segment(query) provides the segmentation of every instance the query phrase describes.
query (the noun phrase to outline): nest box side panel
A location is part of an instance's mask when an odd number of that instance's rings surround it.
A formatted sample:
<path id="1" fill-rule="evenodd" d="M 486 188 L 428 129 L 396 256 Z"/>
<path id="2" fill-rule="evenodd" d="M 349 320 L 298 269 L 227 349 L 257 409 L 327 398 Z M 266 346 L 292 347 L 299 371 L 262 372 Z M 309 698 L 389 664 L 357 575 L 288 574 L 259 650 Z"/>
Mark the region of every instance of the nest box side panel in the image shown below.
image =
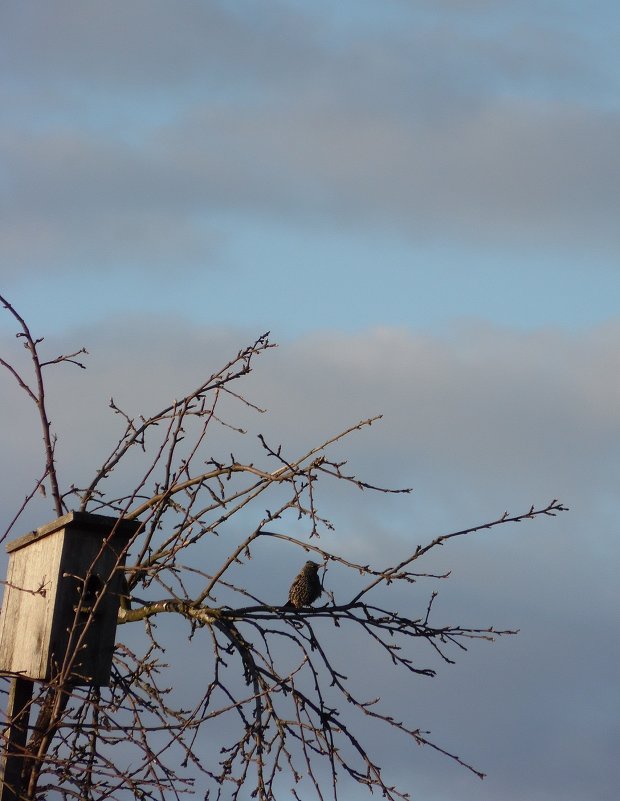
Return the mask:
<path id="1" fill-rule="evenodd" d="M 109 684 L 122 582 L 122 567 L 125 561 L 123 549 L 129 538 L 121 536 L 109 537 L 110 533 L 74 523 L 66 529 L 65 542 L 60 570 L 59 585 L 51 639 L 50 668 L 53 673 L 68 657 L 75 683 L 100 686 Z"/>
<path id="2" fill-rule="evenodd" d="M 0 625 L 0 670 L 21 673 L 27 678 L 42 679 L 47 678 L 47 671 L 53 614 L 58 586 L 58 578 L 62 552 L 64 532 L 60 530 L 10 554 Z"/>

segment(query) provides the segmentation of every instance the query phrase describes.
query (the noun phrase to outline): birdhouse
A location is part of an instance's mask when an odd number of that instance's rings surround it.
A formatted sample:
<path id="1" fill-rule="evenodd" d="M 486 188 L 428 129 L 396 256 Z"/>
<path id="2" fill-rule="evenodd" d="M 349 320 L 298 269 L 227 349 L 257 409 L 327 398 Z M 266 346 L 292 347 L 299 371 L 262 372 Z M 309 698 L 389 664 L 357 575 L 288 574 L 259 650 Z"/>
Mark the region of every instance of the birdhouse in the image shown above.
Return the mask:
<path id="1" fill-rule="evenodd" d="M 72 512 L 6 545 L 9 556 L 8 572 L 0 621 L 0 671 L 19 673 L 23 678 L 49 680 L 60 671 L 67 671 L 75 685 L 103 686 L 109 683 L 120 597 L 125 592 L 124 568 L 127 545 L 140 526 L 139 521 L 125 521 L 110 517 L 80 512 Z"/>

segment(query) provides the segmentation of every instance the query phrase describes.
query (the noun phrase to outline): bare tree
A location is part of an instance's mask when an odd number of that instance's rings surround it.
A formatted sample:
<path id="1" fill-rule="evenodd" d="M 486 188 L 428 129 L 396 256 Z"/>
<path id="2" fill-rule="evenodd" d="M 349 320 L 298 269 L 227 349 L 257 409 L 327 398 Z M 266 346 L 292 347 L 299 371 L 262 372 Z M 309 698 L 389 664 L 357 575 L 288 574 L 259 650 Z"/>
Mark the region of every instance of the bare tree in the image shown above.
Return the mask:
<path id="1" fill-rule="evenodd" d="M 61 490 L 55 454 L 55 438 L 46 409 L 45 372 L 50 368 L 77 364 L 85 349 L 47 359 L 42 353 L 43 339 L 33 337 L 25 321 L 4 298 L 0 299 L 18 325 L 35 380 L 23 366 L 0 360 L 37 408 L 43 437 L 44 466 L 4 533 L 18 533 L 17 522 L 38 489 L 45 485 L 57 516 L 73 508 L 141 522 L 128 546 L 127 583 L 118 617 L 124 641 L 117 642 L 110 688 L 77 685 L 71 674 L 72 653 L 50 682 L 39 682 L 31 705 L 37 716 L 23 760 L 24 798 L 145 799 L 178 798 L 189 792 L 210 799 L 339 798 L 339 779 L 346 776 L 391 800 L 409 796 L 386 779 L 360 734 L 360 718 L 399 733 L 405 740 L 437 750 L 482 778 L 483 774 L 457 755 L 446 751 L 411 721 L 397 719 L 382 708 L 380 686 L 372 699 L 357 696 L 354 677 L 343 676 L 338 645 L 344 638 L 358 637 L 373 659 L 410 676 L 434 676 L 436 659 L 448 661 L 470 641 L 514 632 L 485 627 L 442 626 L 434 621 L 435 592 L 429 590 L 414 618 L 393 611 L 393 589 L 438 576 L 424 571 L 423 557 L 451 539 L 566 510 L 558 500 L 433 538 L 389 566 L 354 563 L 339 551 L 337 534 L 319 509 L 319 491 L 325 482 L 342 482 L 356 491 L 405 494 L 411 490 L 384 488 L 356 477 L 333 453 L 332 446 L 376 421 L 377 417 L 358 422 L 299 455 L 258 435 L 260 453 L 256 461 L 205 459 L 212 432 L 234 426 L 226 417 L 237 403 L 259 414 L 264 413 L 238 389 L 258 358 L 273 346 L 264 334 L 190 391 L 152 415 L 132 414 L 109 402 L 121 422 L 121 434 L 91 479 Z M 273 554 L 295 547 L 299 553 L 295 570 L 309 559 L 321 565 L 322 596 L 313 607 L 285 603 L 292 572 L 279 588 L 270 577 L 251 586 L 237 578 L 249 574 L 241 569 L 269 543 Z M 336 575 L 348 594 L 336 599 L 330 577 Z M 128 490 L 114 493 L 116 476 Z M 428 662 L 421 662 L 424 645 L 428 650 Z"/>

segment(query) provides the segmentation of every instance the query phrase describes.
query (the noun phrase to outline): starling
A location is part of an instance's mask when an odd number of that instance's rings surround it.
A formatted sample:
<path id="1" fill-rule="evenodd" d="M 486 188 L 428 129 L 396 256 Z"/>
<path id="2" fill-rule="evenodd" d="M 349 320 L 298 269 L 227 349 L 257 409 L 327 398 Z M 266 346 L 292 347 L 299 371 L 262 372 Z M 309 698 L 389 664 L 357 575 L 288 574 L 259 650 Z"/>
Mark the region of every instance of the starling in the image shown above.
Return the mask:
<path id="1" fill-rule="evenodd" d="M 312 561 L 307 561 L 299 573 L 294 580 L 290 588 L 288 601 L 286 607 L 298 609 L 305 606 L 309 606 L 320 597 L 322 593 L 322 589 L 318 573 L 320 565 Z"/>

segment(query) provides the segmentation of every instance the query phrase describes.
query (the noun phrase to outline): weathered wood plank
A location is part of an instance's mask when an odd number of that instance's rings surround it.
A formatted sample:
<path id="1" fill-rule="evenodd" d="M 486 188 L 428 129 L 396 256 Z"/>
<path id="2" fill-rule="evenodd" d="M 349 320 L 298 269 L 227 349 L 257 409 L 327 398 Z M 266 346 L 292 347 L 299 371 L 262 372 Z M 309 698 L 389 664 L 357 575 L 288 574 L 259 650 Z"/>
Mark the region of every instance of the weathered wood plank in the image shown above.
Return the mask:
<path id="1" fill-rule="evenodd" d="M 114 518 L 75 512 L 64 516 L 8 544 L 9 565 L 0 625 L 0 671 L 17 673 L 32 679 L 49 679 L 63 668 L 70 671 L 73 683 L 100 685 L 108 684 L 114 643 L 120 595 L 123 590 L 122 570 L 125 560 L 124 548 L 141 523 L 137 521 L 118 521 Z"/>

